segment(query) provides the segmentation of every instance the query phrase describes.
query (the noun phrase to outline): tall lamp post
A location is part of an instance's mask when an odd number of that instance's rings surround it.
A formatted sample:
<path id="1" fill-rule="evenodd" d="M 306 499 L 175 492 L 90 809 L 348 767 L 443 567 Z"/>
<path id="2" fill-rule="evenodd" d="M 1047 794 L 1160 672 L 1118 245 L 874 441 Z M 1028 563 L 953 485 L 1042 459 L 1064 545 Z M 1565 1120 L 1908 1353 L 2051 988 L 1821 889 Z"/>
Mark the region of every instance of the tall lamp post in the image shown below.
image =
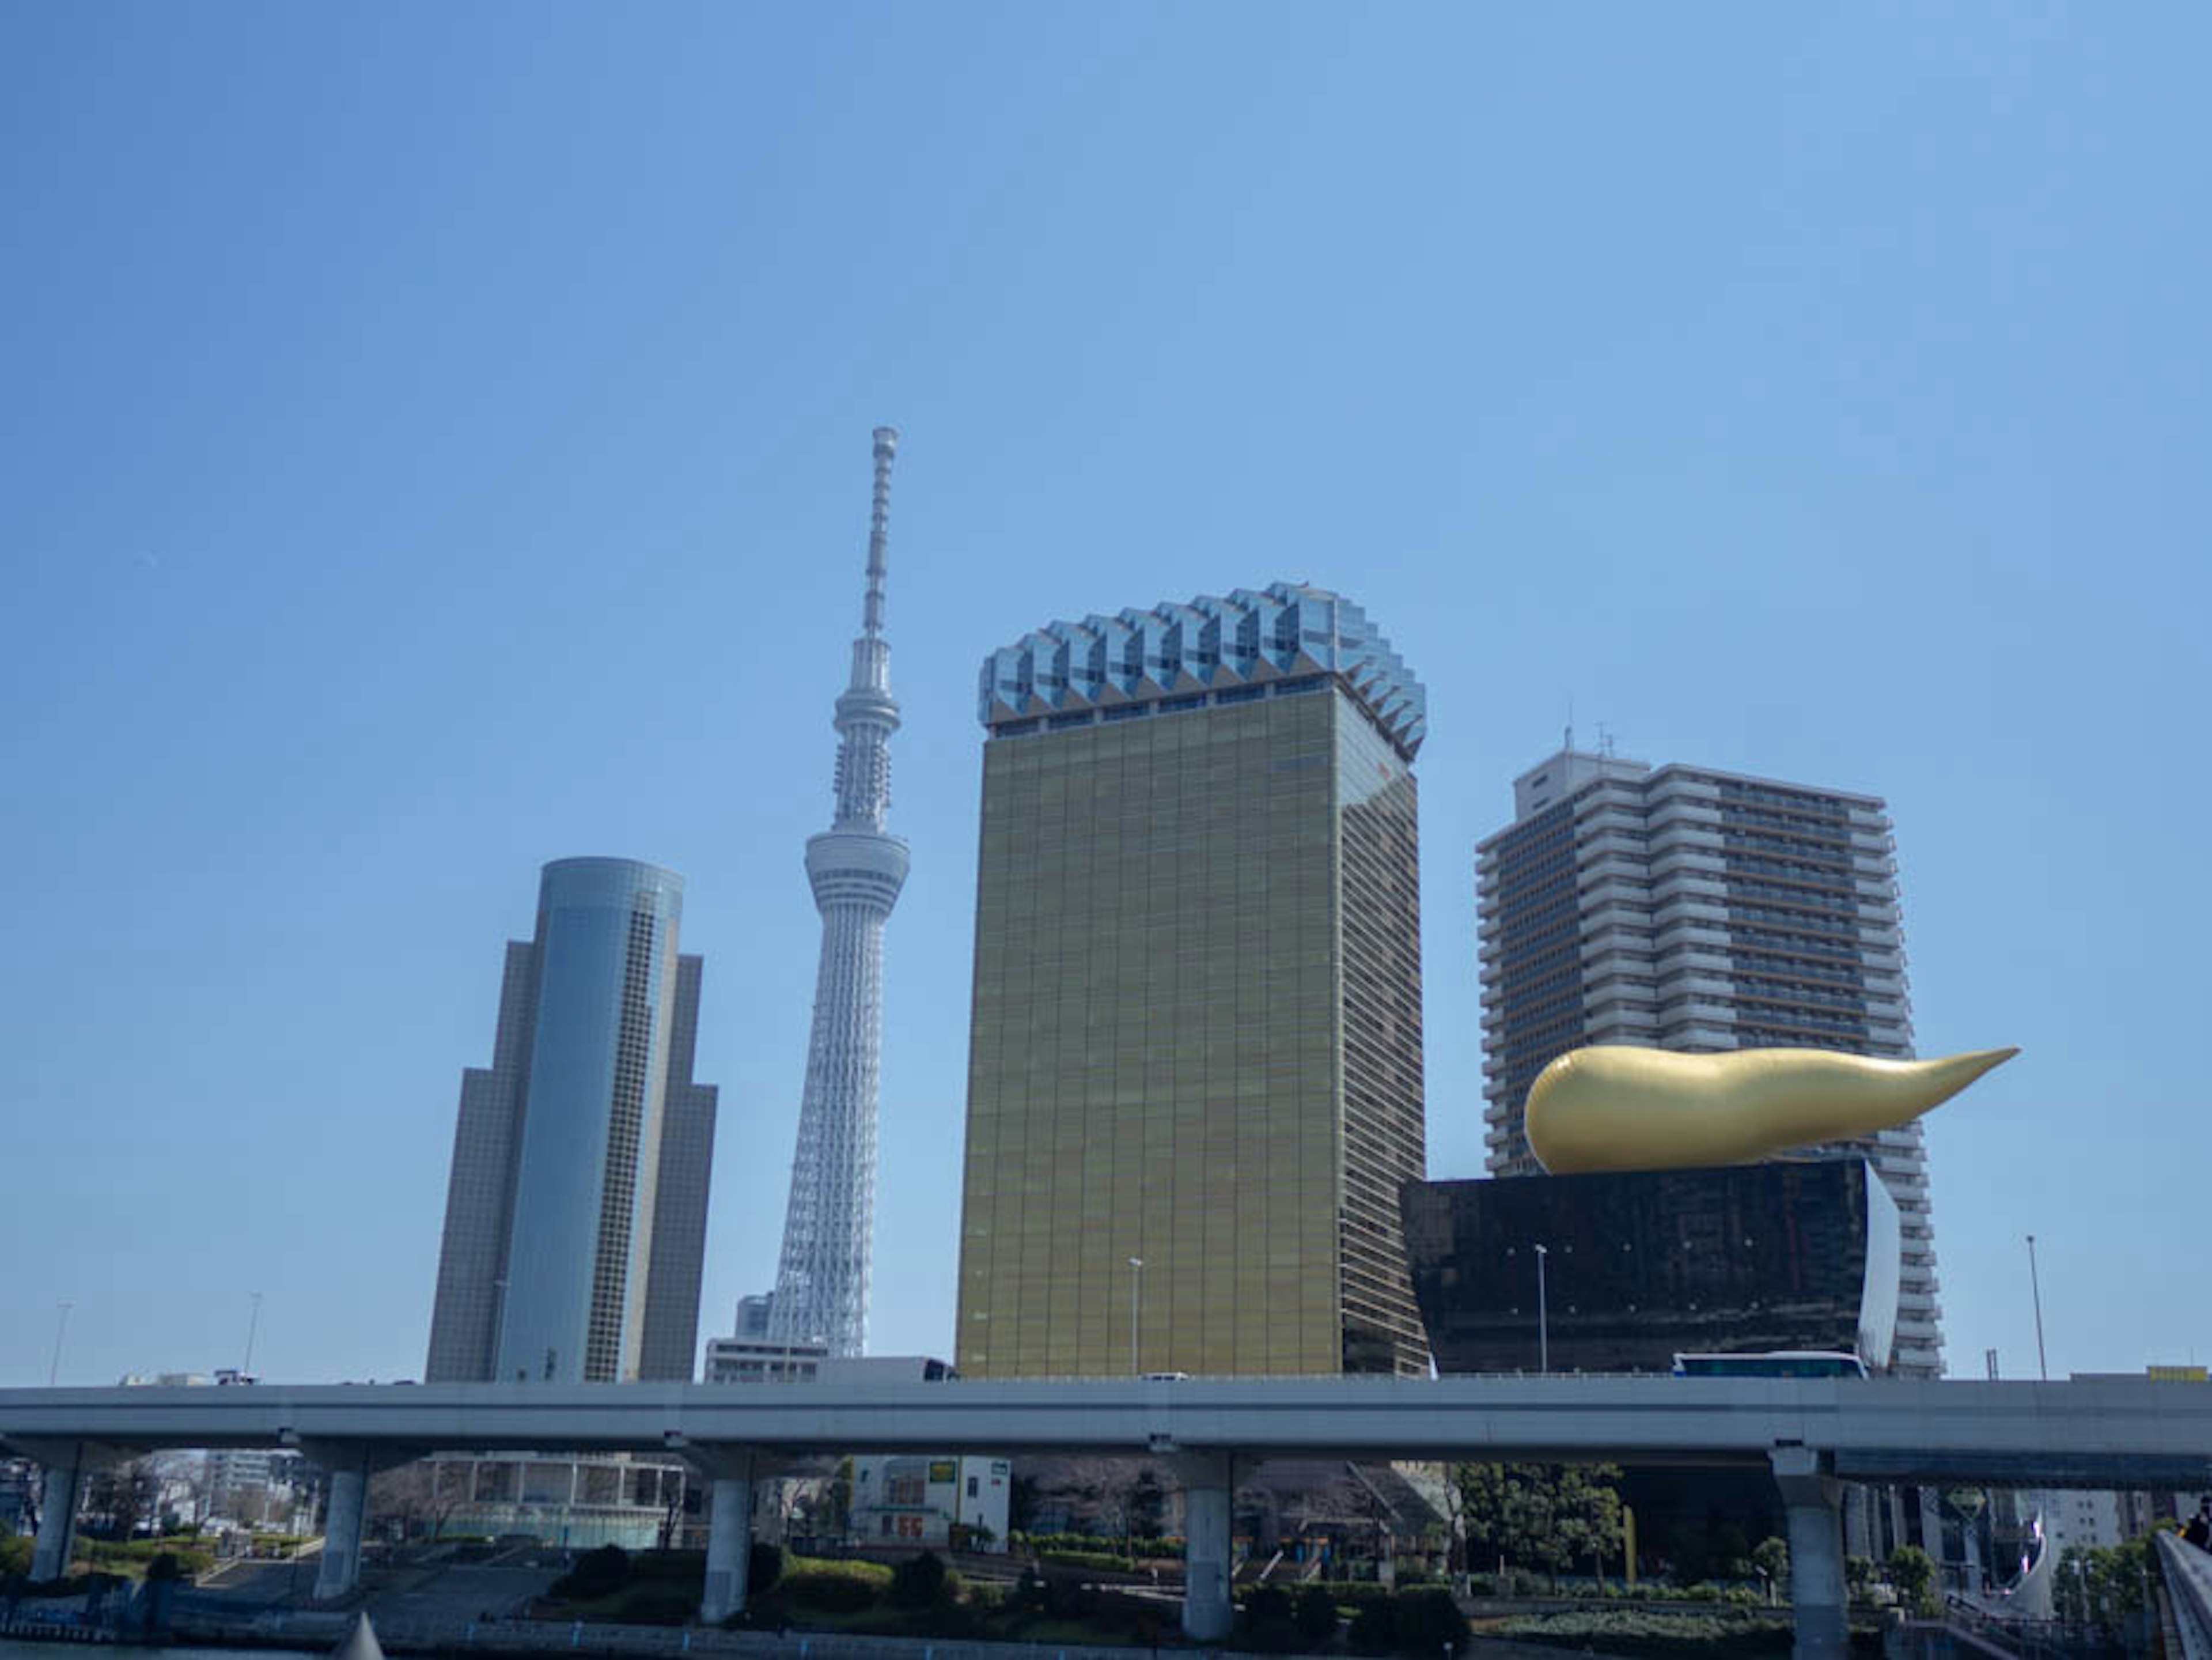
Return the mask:
<path id="1" fill-rule="evenodd" d="M 1127 1261 L 1131 1272 L 1130 1369 L 1132 1376 L 1139 1375 L 1139 1328 L 1141 1275 L 1144 1262 L 1140 1256 L 1132 1256 Z"/>
<path id="2" fill-rule="evenodd" d="M 2026 1236 L 2030 1264 L 2032 1295 L 2038 1343 L 2039 1367 L 2042 1381 L 2048 1381 L 2047 1364 L 2045 1353 L 2043 1323 L 2040 1308 L 2039 1283 L 2037 1270 L 2034 1236 L 2031 1233 Z"/>
<path id="3" fill-rule="evenodd" d="M 73 1303 L 69 1300 L 58 1303 L 58 1318 L 57 1331 L 49 1375 L 49 1387 L 53 1386 L 57 1380 L 65 1329 Z"/>
<path id="4" fill-rule="evenodd" d="M 241 1381 L 250 1380 L 252 1376 L 252 1359 L 258 1330 L 258 1321 L 263 1298 L 263 1292 L 258 1290 L 251 1292 L 252 1307 L 243 1364 L 240 1370 Z"/>
<path id="5" fill-rule="evenodd" d="M 1540 1373 L 1548 1374 L 1548 1330 L 1546 1272 L 1547 1246 L 1540 1243 L 1534 1247 L 1537 1264 L 1539 1304 Z"/>

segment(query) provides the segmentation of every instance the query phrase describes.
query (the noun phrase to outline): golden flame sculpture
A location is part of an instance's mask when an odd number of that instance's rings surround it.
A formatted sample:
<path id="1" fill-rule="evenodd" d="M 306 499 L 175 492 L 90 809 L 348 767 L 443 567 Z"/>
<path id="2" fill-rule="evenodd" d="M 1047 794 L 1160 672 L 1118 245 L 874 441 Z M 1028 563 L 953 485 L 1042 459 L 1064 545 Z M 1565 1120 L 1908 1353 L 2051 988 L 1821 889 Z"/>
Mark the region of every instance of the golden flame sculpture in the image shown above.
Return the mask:
<path id="1" fill-rule="evenodd" d="M 1537 1076 L 1526 1098 L 1525 1133 L 1537 1159 L 1553 1174 L 1683 1168 L 1751 1162 L 1786 1149 L 1869 1135 L 1923 1115 L 2020 1051 L 2014 1046 L 1919 1061 L 1885 1060 L 1818 1049 L 1778 1048 L 1691 1055 L 1624 1045 L 1594 1045 L 1559 1055 Z"/>

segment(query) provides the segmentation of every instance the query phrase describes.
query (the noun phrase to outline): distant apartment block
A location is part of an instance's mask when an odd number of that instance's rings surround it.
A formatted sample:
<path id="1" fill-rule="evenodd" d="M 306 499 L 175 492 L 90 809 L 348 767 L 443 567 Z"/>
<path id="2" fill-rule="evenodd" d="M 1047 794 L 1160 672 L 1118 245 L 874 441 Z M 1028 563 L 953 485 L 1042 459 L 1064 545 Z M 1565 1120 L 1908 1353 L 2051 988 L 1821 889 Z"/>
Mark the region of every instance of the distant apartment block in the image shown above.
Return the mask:
<path id="1" fill-rule="evenodd" d="M 1528 1085 L 1555 1056 L 1585 1044 L 1619 1043 L 1693 1052 L 1791 1045 L 1905 1059 L 1914 1051 L 1891 821 L 1879 797 L 1679 765 L 1662 766 L 1567 747 L 1514 781 L 1515 822 L 1479 844 L 1477 865 L 1488 1158 L 1494 1176 L 1540 1174 L 1522 1129 Z M 1902 1240 L 1894 1370 L 1907 1376 L 1940 1376 L 1942 1365 L 1937 1274 L 1922 1130 L 1917 1122 L 1847 1146 L 1868 1157 L 1899 1207 Z"/>

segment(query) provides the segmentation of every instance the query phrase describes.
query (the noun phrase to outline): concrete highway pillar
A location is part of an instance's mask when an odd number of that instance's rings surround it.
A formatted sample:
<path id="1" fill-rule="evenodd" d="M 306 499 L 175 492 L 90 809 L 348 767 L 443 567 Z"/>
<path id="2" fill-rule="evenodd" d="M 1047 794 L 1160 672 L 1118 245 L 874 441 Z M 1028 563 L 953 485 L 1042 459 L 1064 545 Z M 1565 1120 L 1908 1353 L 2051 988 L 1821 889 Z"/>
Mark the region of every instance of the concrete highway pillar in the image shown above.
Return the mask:
<path id="1" fill-rule="evenodd" d="M 1229 1634 L 1234 1620 L 1231 1594 L 1233 1459 L 1225 1454 L 1183 1456 L 1172 1461 L 1185 1488 L 1186 1588 L 1182 1621 L 1184 1633 L 1198 1643 L 1217 1642 Z"/>
<path id="2" fill-rule="evenodd" d="M 709 1531 L 701 1620 L 703 1624 L 718 1625 L 743 1609 L 746 1603 L 751 1541 L 752 1482 L 748 1475 L 718 1475 L 712 1480 L 709 1489 Z"/>
<path id="3" fill-rule="evenodd" d="M 88 1462 L 81 1444 L 73 1444 L 63 1448 L 47 1450 L 42 1458 L 43 1490 L 30 1579 L 41 1583 L 58 1579 L 66 1572 L 72 1554 L 75 1521 L 80 1503 Z"/>
<path id="4" fill-rule="evenodd" d="M 668 1444 L 708 1485 L 708 1541 L 700 1620 L 704 1625 L 719 1625 L 745 1608 L 747 1599 L 755 1482 L 770 1478 L 785 1467 L 783 1462 L 747 1449 L 696 1444 L 672 1436 Z"/>
<path id="5" fill-rule="evenodd" d="M 1799 1445 L 1773 1448 L 1770 1461 L 1785 1506 L 1790 1558 L 1790 1570 L 1795 1625 L 1794 1660 L 1844 1660 L 1849 1650 L 1847 1590 L 1844 1579 L 1839 1484 L 1823 1466 L 1819 1452 Z"/>
<path id="6" fill-rule="evenodd" d="M 317 1449 L 310 1455 L 329 1472 L 329 1490 L 324 1540 L 313 1595 L 317 1602 L 340 1599 L 353 1591 L 358 1584 L 362 1540 L 367 1505 L 367 1487 L 372 1465 L 365 1450 L 335 1450 Z"/>

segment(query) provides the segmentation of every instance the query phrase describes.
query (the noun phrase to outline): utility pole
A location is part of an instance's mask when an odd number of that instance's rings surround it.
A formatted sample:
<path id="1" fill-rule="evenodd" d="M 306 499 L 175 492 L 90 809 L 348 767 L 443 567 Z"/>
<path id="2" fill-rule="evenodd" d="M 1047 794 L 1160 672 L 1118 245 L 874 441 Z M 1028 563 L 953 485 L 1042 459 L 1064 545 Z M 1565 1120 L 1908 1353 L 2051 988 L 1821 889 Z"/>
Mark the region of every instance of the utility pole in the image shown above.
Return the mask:
<path id="1" fill-rule="evenodd" d="M 1141 1257 L 1132 1256 L 1127 1260 L 1132 1277 L 1130 1329 L 1130 1370 L 1132 1377 L 1139 1375 L 1139 1330 L 1141 1275 L 1144 1262 Z"/>
<path id="2" fill-rule="evenodd" d="M 241 1381 L 249 1381 L 252 1376 L 252 1359 L 258 1329 L 258 1320 L 263 1298 L 263 1292 L 258 1290 L 251 1292 L 252 1309 L 242 1367 L 240 1372 Z"/>
<path id="3" fill-rule="evenodd" d="M 50 1364 L 49 1387 L 54 1386 L 57 1381 L 64 1338 L 70 1313 L 73 1307 L 73 1301 L 62 1301 L 58 1304 L 58 1325 L 52 1360 Z"/>

